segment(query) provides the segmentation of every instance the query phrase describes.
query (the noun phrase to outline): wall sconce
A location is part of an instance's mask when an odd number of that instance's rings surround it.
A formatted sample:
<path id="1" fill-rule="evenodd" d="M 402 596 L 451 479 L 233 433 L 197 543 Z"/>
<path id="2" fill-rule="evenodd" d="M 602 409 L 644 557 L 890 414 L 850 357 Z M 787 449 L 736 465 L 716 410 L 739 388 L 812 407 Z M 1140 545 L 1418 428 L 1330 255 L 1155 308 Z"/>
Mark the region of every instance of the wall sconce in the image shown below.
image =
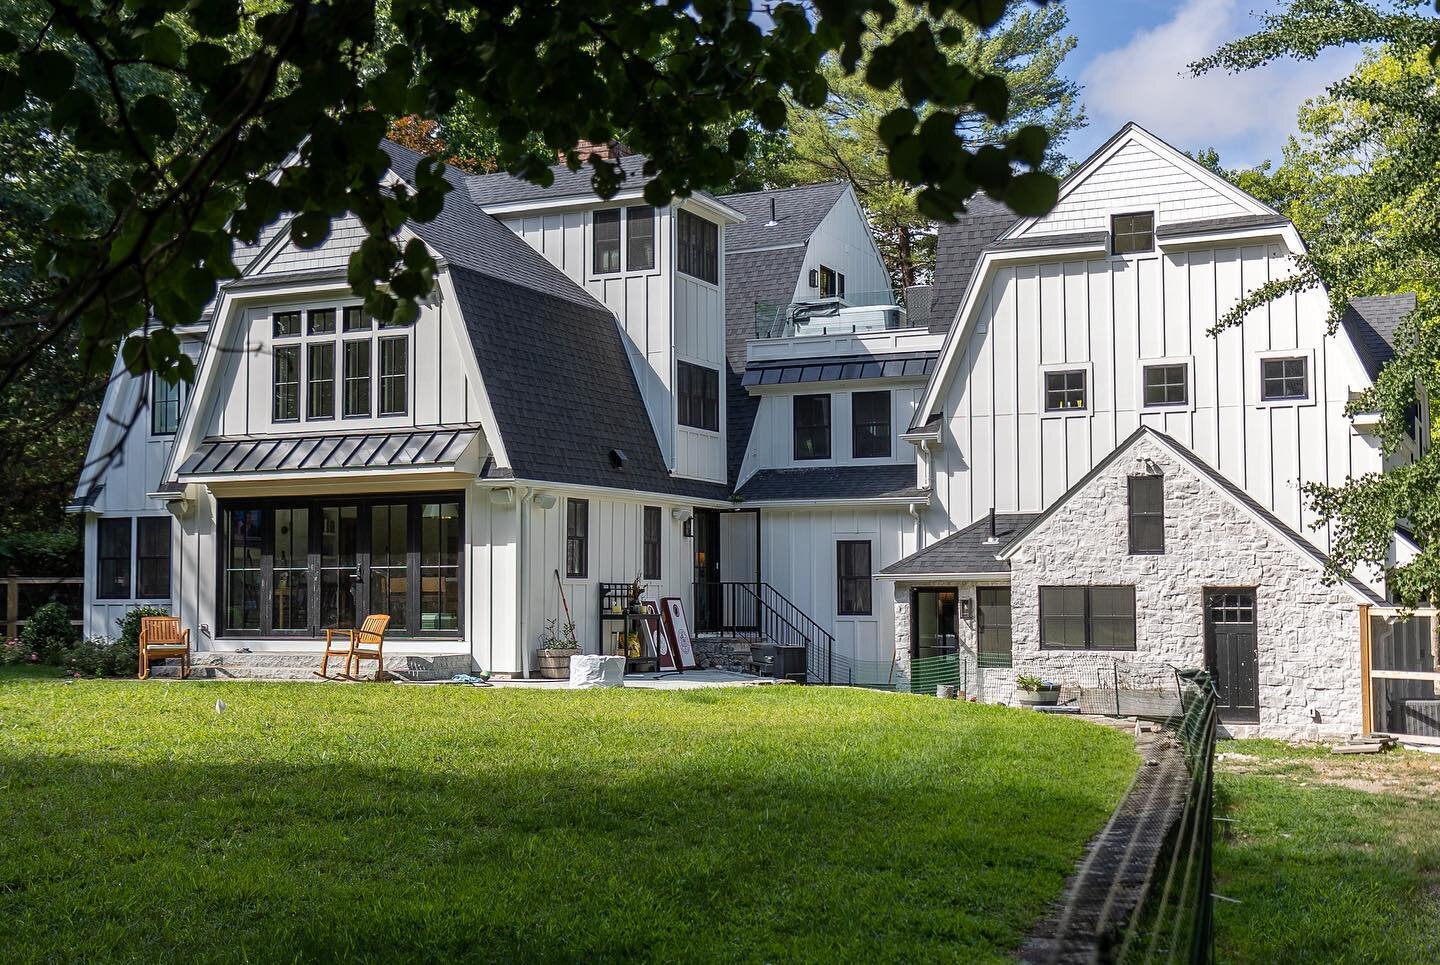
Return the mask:
<path id="1" fill-rule="evenodd" d="M 693 518 L 693 511 L 684 507 L 676 507 L 672 509 L 672 519 L 678 522 L 687 523 Z"/>
<path id="2" fill-rule="evenodd" d="M 972 616 L 972 600 L 968 597 L 959 599 L 959 612 L 961 619 L 968 622 Z"/>
<path id="3" fill-rule="evenodd" d="M 533 503 L 535 507 L 543 511 L 547 511 L 555 507 L 558 498 L 552 493 L 536 493 L 533 498 Z"/>
<path id="4" fill-rule="evenodd" d="M 688 518 L 688 516 L 683 523 L 682 533 L 684 538 L 693 538 L 694 534 L 693 525 L 693 518 Z"/>

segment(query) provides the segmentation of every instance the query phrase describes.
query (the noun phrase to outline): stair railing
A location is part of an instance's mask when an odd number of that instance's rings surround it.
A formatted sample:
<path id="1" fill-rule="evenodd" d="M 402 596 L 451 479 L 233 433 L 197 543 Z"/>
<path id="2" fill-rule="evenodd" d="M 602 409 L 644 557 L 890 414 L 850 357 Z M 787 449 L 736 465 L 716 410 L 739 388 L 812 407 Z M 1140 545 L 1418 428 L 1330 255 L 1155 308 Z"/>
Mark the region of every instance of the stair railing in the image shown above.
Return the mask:
<path id="1" fill-rule="evenodd" d="M 718 582 L 696 582 L 697 631 L 723 633 L 756 642 L 762 639 L 781 646 L 803 646 L 806 650 L 807 681 L 813 683 L 833 683 L 834 639 L 832 635 L 771 585 L 763 582 L 722 581 Z"/>

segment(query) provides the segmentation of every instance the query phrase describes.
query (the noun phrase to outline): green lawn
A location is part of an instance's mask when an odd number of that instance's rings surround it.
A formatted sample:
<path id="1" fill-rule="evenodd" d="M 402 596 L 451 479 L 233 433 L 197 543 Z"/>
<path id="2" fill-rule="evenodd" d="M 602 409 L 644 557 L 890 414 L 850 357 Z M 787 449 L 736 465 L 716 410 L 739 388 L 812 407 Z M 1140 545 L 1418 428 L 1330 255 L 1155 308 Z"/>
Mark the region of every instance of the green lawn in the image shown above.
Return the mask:
<path id="1" fill-rule="evenodd" d="M 1218 960 L 1233 962 L 1375 962 L 1420 963 L 1440 961 L 1440 757 L 1411 751 L 1372 756 L 1332 756 L 1322 747 L 1295 747 L 1268 741 L 1226 741 L 1219 746 L 1217 815 L 1226 818 L 1216 848 L 1217 893 L 1240 902 L 1216 901 Z"/>
<path id="2" fill-rule="evenodd" d="M 658 692 L 92 681 L 70 683 L 9 674 L 0 678 L 0 945 L 6 960 L 430 959 L 654 960 L 997 959 L 1010 952 L 1044 911 L 1127 785 L 1137 762 L 1128 736 L 1081 722 L 958 702 L 838 689 L 784 687 Z"/>

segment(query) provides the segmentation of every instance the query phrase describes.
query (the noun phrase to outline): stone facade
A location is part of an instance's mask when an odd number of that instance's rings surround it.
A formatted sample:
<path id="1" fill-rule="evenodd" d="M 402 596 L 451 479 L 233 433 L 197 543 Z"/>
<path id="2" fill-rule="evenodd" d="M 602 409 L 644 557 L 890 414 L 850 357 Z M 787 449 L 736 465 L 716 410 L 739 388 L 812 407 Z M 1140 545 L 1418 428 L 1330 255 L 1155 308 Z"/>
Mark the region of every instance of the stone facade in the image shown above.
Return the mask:
<path id="1" fill-rule="evenodd" d="M 1205 664 L 1204 591 L 1211 587 L 1256 587 L 1260 723 L 1227 725 L 1233 735 L 1309 739 L 1346 736 L 1362 729 L 1359 648 L 1359 598 L 1348 586 L 1327 584 L 1315 561 L 1254 517 L 1153 438 L 1143 436 L 1065 502 L 1018 546 L 1011 558 L 1013 668 L 1007 671 L 988 669 L 975 677 L 969 691 L 988 701 L 1012 701 L 1014 674 L 1035 673 L 1070 686 L 1093 685 L 1108 678 L 1117 659 L 1132 671 L 1164 675 L 1166 665 L 1202 668 Z M 1039 586 L 1133 584 L 1136 589 L 1136 649 L 1132 651 L 1053 651 L 1039 648 Z M 1158 471 L 1165 479 L 1165 554 L 1129 555 L 1127 477 Z M 897 654 L 908 653 L 909 583 L 896 586 Z M 961 645 L 974 661 L 973 620 L 960 622 Z M 971 599 L 973 612 L 974 586 L 960 586 L 960 595 Z"/>

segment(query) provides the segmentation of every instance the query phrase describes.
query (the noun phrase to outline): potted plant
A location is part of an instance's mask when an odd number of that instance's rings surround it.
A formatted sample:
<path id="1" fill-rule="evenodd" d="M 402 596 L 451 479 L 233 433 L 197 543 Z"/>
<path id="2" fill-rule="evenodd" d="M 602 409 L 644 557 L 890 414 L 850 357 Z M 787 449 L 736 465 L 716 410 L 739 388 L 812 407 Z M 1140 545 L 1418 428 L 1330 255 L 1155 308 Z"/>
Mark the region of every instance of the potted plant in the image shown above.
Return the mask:
<path id="1" fill-rule="evenodd" d="M 631 613 L 641 613 L 645 612 L 642 602 L 642 598 L 647 588 L 642 576 L 638 574 L 630 584 L 628 596 L 629 596 L 628 608 Z"/>
<path id="2" fill-rule="evenodd" d="M 547 622 L 545 630 L 541 633 L 537 652 L 537 671 L 542 679 L 569 679 L 570 658 L 581 651 L 576 635 L 574 622 L 568 620 L 557 628 L 557 620 L 552 619 Z"/>
<path id="3" fill-rule="evenodd" d="M 1058 682 L 1047 680 L 1033 674 L 1020 674 L 1015 678 L 1017 703 L 1024 706 L 1058 705 L 1061 686 Z"/>

